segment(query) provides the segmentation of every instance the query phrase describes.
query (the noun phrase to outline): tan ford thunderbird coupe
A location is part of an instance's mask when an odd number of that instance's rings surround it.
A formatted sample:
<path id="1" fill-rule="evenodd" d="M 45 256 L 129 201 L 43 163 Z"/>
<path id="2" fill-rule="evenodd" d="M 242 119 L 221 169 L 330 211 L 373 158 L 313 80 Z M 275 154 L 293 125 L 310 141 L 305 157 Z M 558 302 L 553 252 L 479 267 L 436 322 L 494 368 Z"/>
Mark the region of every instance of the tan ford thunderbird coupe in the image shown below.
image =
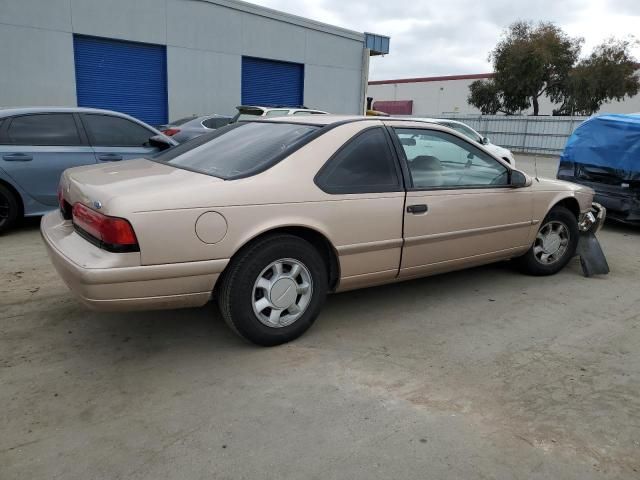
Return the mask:
<path id="1" fill-rule="evenodd" d="M 241 122 L 191 140 L 151 158 L 69 169 L 62 176 L 59 193 L 60 209 L 43 218 L 41 230 L 53 264 L 68 286 L 91 308 L 102 310 L 164 309 L 201 306 L 216 296 L 224 320 L 241 336 L 260 345 L 276 345 L 297 338 L 314 323 L 328 292 L 337 292 L 415 278 L 513 258 L 525 273 L 544 275 L 556 273 L 575 255 L 580 226 L 587 229 L 595 223 L 592 208 L 593 190 L 567 182 L 532 179 L 453 130 L 438 125 L 407 120 L 364 117 L 308 116 Z"/>

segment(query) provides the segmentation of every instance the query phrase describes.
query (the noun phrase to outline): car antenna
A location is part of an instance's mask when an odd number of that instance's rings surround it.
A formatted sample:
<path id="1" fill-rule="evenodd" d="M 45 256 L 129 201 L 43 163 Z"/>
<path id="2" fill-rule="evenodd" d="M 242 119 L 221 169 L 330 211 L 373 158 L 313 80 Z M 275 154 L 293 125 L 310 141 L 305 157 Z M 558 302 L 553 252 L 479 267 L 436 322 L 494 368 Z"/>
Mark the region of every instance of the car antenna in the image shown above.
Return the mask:
<path id="1" fill-rule="evenodd" d="M 534 156 L 534 165 L 535 179 L 538 183 L 540 181 L 538 176 L 537 161 L 538 157 L 537 152 Z"/>

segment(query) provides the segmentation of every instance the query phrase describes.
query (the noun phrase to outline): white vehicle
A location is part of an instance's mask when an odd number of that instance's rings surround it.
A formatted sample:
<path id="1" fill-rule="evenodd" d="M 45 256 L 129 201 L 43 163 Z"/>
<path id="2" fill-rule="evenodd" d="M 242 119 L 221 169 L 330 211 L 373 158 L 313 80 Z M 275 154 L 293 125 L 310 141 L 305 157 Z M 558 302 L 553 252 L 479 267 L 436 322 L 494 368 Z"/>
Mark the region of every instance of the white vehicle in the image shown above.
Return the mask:
<path id="1" fill-rule="evenodd" d="M 283 106 L 277 107 L 245 105 L 241 105 L 237 107 L 238 112 L 232 119 L 230 123 L 246 120 L 255 120 L 255 117 L 275 117 L 293 115 L 297 116 L 302 115 L 319 115 L 328 114 L 328 112 L 306 108 L 307 107 L 293 107 Z"/>
<path id="2" fill-rule="evenodd" d="M 420 118 L 411 119 L 414 120 L 436 123 L 453 129 L 480 144 L 492 154 L 507 161 L 512 167 L 515 166 L 515 160 L 511 151 L 507 149 L 491 143 L 489 139 L 481 135 L 476 131 L 467 125 L 459 121 L 446 119 Z"/>

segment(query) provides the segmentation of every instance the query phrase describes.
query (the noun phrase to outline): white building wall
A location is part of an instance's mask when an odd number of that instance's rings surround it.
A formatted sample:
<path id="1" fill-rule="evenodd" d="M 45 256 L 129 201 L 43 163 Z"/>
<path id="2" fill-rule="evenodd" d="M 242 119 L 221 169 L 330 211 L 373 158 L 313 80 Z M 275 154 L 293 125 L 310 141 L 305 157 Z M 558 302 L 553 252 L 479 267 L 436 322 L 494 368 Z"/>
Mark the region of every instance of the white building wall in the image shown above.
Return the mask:
<path id="1" fill-rule="evenodd" d="M 391 83 L 368 85 L 367 97 L 373 97 L 374 101 L 391 100 L 413 100 L 413 116 L 431 116 L 457 114 L 480 114 L 479 110 L 467 103 L 467 98 L 469 94 L 469 85 L 478 79 L 471 79 L 444 80 L 434 81 L 421 81 L 406 83 Z M 603 105 L 599 113 L 635 113 L 640 112 L 640 94 L 620 102 L 616 101 Z M 555 107 L 548 98 L 540 98 L 540 115 L 551 115 Z M 532 113 L 532 109 L 524 113 L 528 114 Z"/>
<path id="2" fill-rule="evenodd" d="M 76 106 L 76 93 L 73 48 L 73 33 L 78 34 L 166 45 L 169 115 L 170 119 L 192 114 L 215 113 L 232 114 L 241 102 L 241 59 L 243 55 L 305 64 L 304 104 L 308 106 L 337 113 L 361 113 L 364 99 L 363 79 L 368 73 L 363 65 L 364 35 L 241 2 L 223 0 L 0 0 L 0 64 L 4 73 L 0 76 L 0 106 L 54 105 Z"/>

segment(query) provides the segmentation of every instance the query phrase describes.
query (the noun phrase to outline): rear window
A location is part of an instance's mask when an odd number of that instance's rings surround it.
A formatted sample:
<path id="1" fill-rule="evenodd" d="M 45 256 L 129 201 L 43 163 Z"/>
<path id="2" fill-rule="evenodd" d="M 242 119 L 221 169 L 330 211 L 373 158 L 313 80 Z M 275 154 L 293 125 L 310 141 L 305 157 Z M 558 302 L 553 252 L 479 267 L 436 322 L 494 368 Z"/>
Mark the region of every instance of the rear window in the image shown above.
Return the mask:
<path id="1" fill-rule="evenodd" d="M 241 178 L 253 175 L 268 168 L 301 145 L 320 129 L 316 126 L 282 123 L 250 122 L 233 124 L 193 139 L 152 157 L 150 159 L 182 168 L 225 179 Z"/>

